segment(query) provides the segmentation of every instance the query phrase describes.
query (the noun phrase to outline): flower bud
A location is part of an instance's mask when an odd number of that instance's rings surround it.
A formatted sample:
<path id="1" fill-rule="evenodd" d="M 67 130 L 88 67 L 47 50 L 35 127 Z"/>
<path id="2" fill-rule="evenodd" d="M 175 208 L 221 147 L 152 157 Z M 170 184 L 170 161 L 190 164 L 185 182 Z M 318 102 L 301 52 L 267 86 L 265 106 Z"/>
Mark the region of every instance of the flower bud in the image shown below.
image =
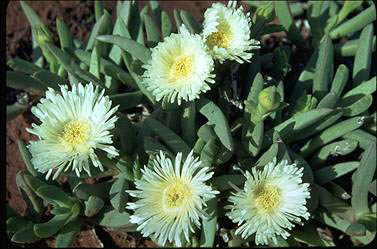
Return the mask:
<path id="1" fill-rule="evenodd" d="M 259 93 L 258 100 L 258 110 L 261 114 L 265 114 L 269 112 L 271 112 L 275 110 L 280 106 L 281 100 L 280 94 L 277 91 L 276 87 L 275 86 L 271 86 L 264 89 Z"/>
<path id="2" fill-rule="evenodd" d="M 310 95 L 304 95 L 300 97 L 299 97 L 295 104 L 294 113 L 298 113 L 310 111 L 316 107 L 318 101 L 317 100 L 314 96 Z"/>
<path id="3" fill-rule="evenodd" d="M 256 23 L 256 21 L 261 20 L 265 21 L 267 23 L 272 21 L 275 17 L 274 6 L 272 1 L 269 2 L 258 7 L 253 18 L 253 22 Z"/>
<path id="4" fill-rule="evenodd" d="M 52 35 L 45 28 L 41 27 L 35 27 L 37 28 L 33 28 L 34 33 L 33 31 L 34 37 L 35 37 L 37 42 L 41 47 L 45 45 L 47 43 L 51 43 L 53 42 Z"/>

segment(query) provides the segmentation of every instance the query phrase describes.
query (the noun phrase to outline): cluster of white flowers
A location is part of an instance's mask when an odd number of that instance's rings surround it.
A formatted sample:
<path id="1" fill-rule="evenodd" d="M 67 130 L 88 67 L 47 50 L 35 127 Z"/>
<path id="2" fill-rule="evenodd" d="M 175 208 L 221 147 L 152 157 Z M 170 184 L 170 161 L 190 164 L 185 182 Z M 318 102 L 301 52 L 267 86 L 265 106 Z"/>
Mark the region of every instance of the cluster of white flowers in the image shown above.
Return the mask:
<path id="1" fill-rule="evenodd" d="M 158 101 L 164 98 L 171 102 L 199 98 L 199 94 L 210 89 L 209 84 L 214 83 L 214 58 L 221 63 L 225 60 L 235 60 L 240 63 L 247 61 L 252 57 L 251 49 L 258 48 L 259 42 L 250 38 L 250 16 L 244 14 L 242 7 L 236 9 L 235 1 L 230 1 L 227 6 L 217 2 L 205 12 L 203 35 L 191 34 L 183 25 L 179 30 L 179 34 L 172 34 L 152 50 L 151 60 L 144 66 L 146 70 L 142 80 Z M 103 167 L 97 155 L 98 149 L 106 152 L 109 158 L 119 155 L 117 150 L 113 145 L 111 130 L 115 127 L 117 106 L 112 108 L 110 98 L 91 83 L 84 86 L 80 84 L 72 86 L 71 92 L 66 85 L 60 87 L 60 93 L 56 93 L 53 89 L 49 89 L 36 107 L 32 107 L 32 113 L 41 121 L 40 125 L 33 124 L 29 132 L 38 136 L 40 140 L 31 142 L 28 147 L 32 155 L 32 163 L 39 172 L 46 173 L 47 180 L 54 170 L 53 180 L 62 172 L 71 168 L 79 176 L 83 168 L 91 176 L 91 165 L 98 167 L 103 171 Z M 161 150 L 149 166 L 142 169 L 142 178 L 135 181 L 136 190 L 127 191 L 136 201 L 127 203 L 127 208 L 135 211 L 129 221 L 137 224 L 137 228 L 145 237 L 149 236 L 162 246 L 169 242 L 181 247 L 190 240 L 190 234 L 195 232 L 195 227 L 200 227 L 200 220 L 208 218 L 205 209 L 207 201 L 215 197 L 220 193 L 206 183 L 214 174 L 209 167 L 202 167 L 198 157 L 194 157 L 192 150 L 182 164 L 182 154 L 178 153 L 173 161 Z M 271 240 L 276 243 L 276 236 L 289 237 L 287 230 L 295 226 L 292 222 L 300 223 L 300 216 L 308 220 L 309 214 L 306 208 L 306 199 L 310 197 L 307 183 L 302 183 L 302 169 L 283 161 L 277 164 L 275 159 L 258 172 L 255 167 L 243 175 L 247 178 L 243 190 L 238 189 L 229 199 L 230 205 L 225 207 L 230 210 L 226 214 L 231 220 L 239 225 L 236 234 L 240 234 L 243 239 L 255 233 L 256 244 L 266 244 Z"/>
<path id="2" fill-rule="evenodd" d="M 172 34 L 157 45 L 152 51 L 152 58 L 144 67 L 146 70 L 143 76 L 143 83 L 158 101 L 164 99 L 172 103 L 177 101 L 179 106 L 182 100 L 189 101 L 199 98 L 199 94 L 203 93 L 211 89 L 209 84 L 213 84 L 215 75 L 213 74 L 214 66 L 214 60 L 218 60 L 221 64 L 226 60 L 234 60 L 241 64 L 245 61 L 249 61 L 252 56 L 251 50 L 259 47 L 259 41 L 250 38 L 250 33 L 251 21 L 248 13 L 244 14 L 242 6 L 236 9 L 236 1 L 229 1 L 227 6 L 221 3 L 215 3 L 204 13 L 203 31 L 201 35 L 197 34 L 191 34 L 184 25 L 180 26 L 178 34 Z"/>

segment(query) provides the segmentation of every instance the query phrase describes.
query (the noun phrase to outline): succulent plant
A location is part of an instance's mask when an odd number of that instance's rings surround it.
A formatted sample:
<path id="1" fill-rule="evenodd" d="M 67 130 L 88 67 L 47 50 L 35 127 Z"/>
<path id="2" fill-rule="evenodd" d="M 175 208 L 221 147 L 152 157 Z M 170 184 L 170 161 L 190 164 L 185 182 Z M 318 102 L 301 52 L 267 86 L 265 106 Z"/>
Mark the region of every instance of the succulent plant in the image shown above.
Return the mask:
<path id="1" fill-rule="evenodd" d="M 16 103 L 7 107 L 7 120 L 20 115 L 45 95 L 49 87 L 59 93 L 59 85 L 75 86 L 91 83 L 99 87 L 117 108 L 115 128 L 111 132 L 114 146 L 119 152 L 118 156 L 108 157 L 105 152 L 95 151 L 105 171 L 92 167 L 91 178 L 96 180 L 88 184 L 89 175 L 83 171 L 79 176 L 69 169 L 55 180 L 48 180 L 32 163 L 30 153 L 24 141 L 18 140 L 19 148 L 27 169 L 17 173 L 16 182 L 27 204 L 26 216 L 17 215 L 7 204 L 7 232 L 13 242 L 30 243 L 56 235 L 56 247 L 69 247 L 84 224 L 97 225 L 134 233 L 140 231 L 132 220 L 133 211 L 126 208 L 127 202 L 136 203 L 136 195 L 130 194 L 145 175 L 144 166 L 151 170 L 161 150 L 172 160 L 180 153 L 185 160 L 192 150 L 203 168 L 208 167 L 215 173 L 206 183 L 220 193 L 208 200 L 202 211 L 206 216 L 184 246 L 198 246 L 211 247 L 216 245 L 243 246 L 254 244 L 255 237 L 243 238 L 237 230 L 238 225 L 230 221 L 225 215 L 231 191 L 243 189 L 246 179 L 242 172 L 261 169 L 275 158 L 279 162 L 286 160 L 286 165 L 294 165 L 302 170 L 302 182 L 308 184 L 310 193 L 306 206 L 311 218 L 292 229 L 288 239 L 278 236 L 268 245 L 289 246 L 305 245 L 314 246 L 331 246 L 338 243 L 319 227 L 331 228 L 349 236 L 354 245 L 370 243 L 376 236 L 376 111 L 375 107 L 376 71 L 371 66 L 376 42 L 373 25 L 376 18 L 375 4 L 371 1 L 309 1 L 305 3 L 292 3 L 285 1 L 247 1 L 251 19 L 250 38 L 259 41 L 263 36 L 282 31 L 286 34 L 285 44 L 269 50 L 262 44 L 260 50 L 253 48 L 250 62 L 227 60 L 221 64 L 214 59 L 214 82 L 194 98 L 183 98 L 180 105 L 166 98 L 157 101 L 156 92 L 148 88 L 144 77 L 154 51 L 174 33 L 173 22 L 157 1 L 151 1 L 140 10 L 136 1 L 118 1 L 115 23 L 100 1 L 95 2 L 95 23 L 87 41 L 80 41 L 73 36 L 64 22 L 57 18 L 56 26 L 60 44 L 54 44 L 53 34 L 26 2 L 20 1 L 31 27 L 34 47 L 34 61 L 30 62 L 16 57 L 8 61 L 7 86 L 26 91 Z M 174 19 L 177 28 L 185 26 L 187 35 L 200 37 L 204 26 L 185 10 L 174 10 Z M 300 51 L 311 55 L 301 73 L 292 63 L 292 56 Z M 311 32 L 310 39 L 304 39 L 296 25 L 295 16 L 307 19 Z M 176 202 L 183 187 L 178 184 L 170 197 Z M 176 64 L 179 75 L 185 76 L 188 64 Z M 48 206 L 50 219 L 46 222 L 41 221 Z M 347 37 L 348 41 L 340 42 L 341 37 Z M 170 237 L 166 245 L 174 244 Z M 280 24 L 271 23 L 276 17 Z M 150 235 L 157 244 L 160 240 Z M 227 8 L 236 8 L 230 3 Z"/>

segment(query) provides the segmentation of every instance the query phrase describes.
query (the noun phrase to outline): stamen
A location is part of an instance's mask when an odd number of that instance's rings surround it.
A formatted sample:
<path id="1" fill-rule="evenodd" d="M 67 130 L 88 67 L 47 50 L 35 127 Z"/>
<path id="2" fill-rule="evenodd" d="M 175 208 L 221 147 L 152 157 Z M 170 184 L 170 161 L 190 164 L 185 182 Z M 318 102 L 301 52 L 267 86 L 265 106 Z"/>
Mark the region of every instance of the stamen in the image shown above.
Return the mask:
<path id="1" fill-rule="evenodd" d="M 254 196 L 253 200 L 255 205 L 258 207 L 258 211 L 269 214 L 274 212 L 279 208 L 281 204 L 282 198 L 281 190 L 278 187 L 269 185 L 261 185 L 261 186 L 257 188 L 254 192 Z"/>
<path id="2" fill-rule="evenodd" d="M 230 45 L 231 40 L 232 32 L 229 25 L 225 22 L 221 22 L 221 23 L 217 25 L 217 32 L 212 33 L 208 38 L 207 40 L 207 44 L 211 49 L 215 46 L 217 46 L 223 48 L 228 48 Z"/>
<path id="3" fill-rule="evenodd" d="M 86 143 L 88 138 L 90 128 L 89 124 L 85 121 L 75 120 L 71 120 L 73 121 L 68 122 L 63 128 L 60 138 L 61 138 L 61 142 L 72 150 L 76 150 L 78 145 L 79 146 Z"/>
<path id="4" fill-rule="evenodd" d="M 171 77 L 174 82 L 186 77 L 192 72 L 193 61 L 193 57 L 192 56 L 188 56 L 184 55 L 183 56 L 179 56 L 174 62 L 172 65 L 171 70 Z"/>

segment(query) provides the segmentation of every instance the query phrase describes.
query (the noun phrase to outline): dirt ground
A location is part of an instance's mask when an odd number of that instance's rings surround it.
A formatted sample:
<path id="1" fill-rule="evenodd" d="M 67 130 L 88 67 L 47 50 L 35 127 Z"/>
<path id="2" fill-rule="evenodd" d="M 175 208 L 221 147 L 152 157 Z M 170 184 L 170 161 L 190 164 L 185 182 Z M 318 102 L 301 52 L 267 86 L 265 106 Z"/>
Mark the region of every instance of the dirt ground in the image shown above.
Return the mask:
<path id="1" fill-rule="evenodd" d="M 94 11 L 93 1 L 26 1 L 48 26 L 53 33 L 56 34 L 56 18 L 63 20 L 69 27 L 73 35 L 81 40 L 85 40 L 94 24 L 90 17 Z M 26 142 L 37 139 L 36 137 L 26 132 L 25 128 L 30 127 L 32 122 L 32 117 L 30 110 L 13 120 L 7 122 L 6 127 L 6 199 L 10 206 L 16 210 L 21 215 L 25 214 L 26 205 L 18 189 L 15 180 L 15 175 L 25 167 L 18 149 L 17 141 L 21 139 Z M 31 29 L 26 17 L 23 12 L 19 1 L 10 1 L 7 7 L 6 14 L 6 61 L 17 56 L 29 61 L 33 60 L 32 50 Z M 154 243 L 148 239 L 136 238 L 126 233 L 118 232 L 100 228 L 84 227 L 77 236 L 73 246 L 78 247 L 101 247 L 105 246 L 120 247 L 157 247 Z M 174 21 L 173 9 L 183 9 L 188 11 L 194 15 L 197 20 L 202 21 L 205 9 L 211 5 L 213 1 L 162 1 L 159 3 Z M 16 95 L 21 92 L 7 87 L 6 101 L 8 105 L 16 101 Z M 105 8 L 112 14 L 113 22 L 116 16 L 116 1 L 103 1 Z M 26 247 L 54 247 L 54 237 L 34 244 Z M 139 1 L 140 7 L 143 7 L 149 1 Z M 54 36 L 55 41 L 58 45 L 57 35 Z"/>

